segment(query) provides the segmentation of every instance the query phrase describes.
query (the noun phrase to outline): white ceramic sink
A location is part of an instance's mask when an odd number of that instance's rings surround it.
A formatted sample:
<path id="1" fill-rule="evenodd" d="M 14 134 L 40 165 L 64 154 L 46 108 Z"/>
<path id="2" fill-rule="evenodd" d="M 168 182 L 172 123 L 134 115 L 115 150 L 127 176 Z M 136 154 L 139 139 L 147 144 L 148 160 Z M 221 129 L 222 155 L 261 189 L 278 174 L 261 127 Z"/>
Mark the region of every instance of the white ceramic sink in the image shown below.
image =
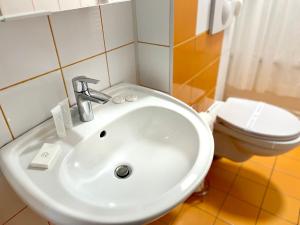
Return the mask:
<path id="1" fill-rule="evenodd" d="M 95 120 L 83 124 L 75 115 L 75 127 L 69 131 L 66 138 L 59 139 L 56 134 L 52 120 L 47 121 L 3 148 L 0 154 L 0 164 L 3 172 L 14 189 L 33 209 L 57 225 L 138 224 L 144 224 L 163 215 L 187 198 L 197 187 L 206 175 L 212 162 L 214 145 L 212 135 L 209 128 L 191 108 L 177 100 L 163 93 L 133 85 L 123 84 L 107 89 L 106 93 L 113 96 L 133 94 L 138 96 L 138 101 L 121 104 L 108 103 L 104 105 L 94 105 Z M 30 168 L 29 164 L 44 143 L 57 144 L 60 148 L 60 152 L 54 165 L 49 170 L 39 170 Z M 114 170 L 121 165 L 125 165 L 131 168 L 131 173 L 124 179 L 117 178 Z"/>

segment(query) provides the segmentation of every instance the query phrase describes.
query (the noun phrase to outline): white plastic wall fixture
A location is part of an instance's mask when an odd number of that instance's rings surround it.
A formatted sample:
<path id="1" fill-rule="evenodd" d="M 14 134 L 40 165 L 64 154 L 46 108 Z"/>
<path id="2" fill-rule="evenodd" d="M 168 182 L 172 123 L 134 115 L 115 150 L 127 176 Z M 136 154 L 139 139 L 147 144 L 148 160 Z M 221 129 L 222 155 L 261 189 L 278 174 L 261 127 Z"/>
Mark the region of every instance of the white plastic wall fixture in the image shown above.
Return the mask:
<path id="1" fill-rule="evenodd" d="M 233 23 L 234 17 L 239 16 L 242 6 L 242 0 L 212 0 L 211 9 L 210 21 L 209 28 L 209 33 L 212 35 L 220 32 L 224 30 Z"/>

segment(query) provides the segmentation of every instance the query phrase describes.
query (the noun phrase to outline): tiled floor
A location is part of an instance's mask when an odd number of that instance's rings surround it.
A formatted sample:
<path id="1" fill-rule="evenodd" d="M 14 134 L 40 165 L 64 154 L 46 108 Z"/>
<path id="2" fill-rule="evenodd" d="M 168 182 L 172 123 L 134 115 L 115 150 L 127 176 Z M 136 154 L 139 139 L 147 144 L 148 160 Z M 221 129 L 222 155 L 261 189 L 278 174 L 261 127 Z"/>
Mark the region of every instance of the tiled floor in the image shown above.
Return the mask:
<path id="1" fill-rule="evenodd" d="M 268 158 L 264 157 L 254 157 L 246 162 L 242 163 L 235 163 L 225 159 L 215 160 L 209 173 L 208 178 L 210 185 L 210 190 L 207 196 L 204 197 L 192 196 L 184 203 L 178 206 L 171 213 L 148 225 L 300 225 L 299 217 L 300 217 L 300 148 L 281 156 Z M 50 224 L 44 219 L 37 215 L 30 209 L 21 203 L 18 203 L 19 210 L 13 214 L 7 219 L 0 217 L 5 220 L 0 224 L 11 225 L 46 225 Z M 0 209 L 0 212 L 10 213 L 4 209 Z M 8 187 L 4 184 L 3 187 Z"/>
<path id="2" fill-rule="evenodd" d="M 300 225 L 300 147 L 288 153 L 277 157 L 255 157 L 243 163 L 235 163 L 225 159 L 215 160 L 209 173 L 208 178 L 210 185 L 210 190 L 208 195 L 204 197 L 192 196 L 184 203 L 179 206 L 167 215 L 149 225 Z"/>

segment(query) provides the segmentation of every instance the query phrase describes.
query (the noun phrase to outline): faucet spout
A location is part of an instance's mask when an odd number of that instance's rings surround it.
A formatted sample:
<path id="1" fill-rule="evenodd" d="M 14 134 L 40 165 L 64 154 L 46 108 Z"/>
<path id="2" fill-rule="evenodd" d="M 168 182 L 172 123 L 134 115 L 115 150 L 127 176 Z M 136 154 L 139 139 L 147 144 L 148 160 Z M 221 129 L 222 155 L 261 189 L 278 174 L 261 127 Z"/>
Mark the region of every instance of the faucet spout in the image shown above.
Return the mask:
<path id="1" fill-rule="evenodd" d="M 73 80 L 74 93 L 75 95 L 79 113 L 81 121 L 86 122 L 93 120 L 94 116 L 91 102 L 94 102 L 100 104 L 104 104 L 108 102 L 111 98 L 111 96 L 107 95 L 104 93 L 91 89 L 88 87 L 88 83 L 97 83 L 98 81 L 93 79 L 82 76 L 78 77 L 75 77 Z"/>
<path id="2" fill-rule="evenodd" d="M 91 89 L 89 89 L 89 95 L 87 100 L 101 104 L 104 104 L 108 102 L 111 98 L 112 97 L 104 93 Z"/>

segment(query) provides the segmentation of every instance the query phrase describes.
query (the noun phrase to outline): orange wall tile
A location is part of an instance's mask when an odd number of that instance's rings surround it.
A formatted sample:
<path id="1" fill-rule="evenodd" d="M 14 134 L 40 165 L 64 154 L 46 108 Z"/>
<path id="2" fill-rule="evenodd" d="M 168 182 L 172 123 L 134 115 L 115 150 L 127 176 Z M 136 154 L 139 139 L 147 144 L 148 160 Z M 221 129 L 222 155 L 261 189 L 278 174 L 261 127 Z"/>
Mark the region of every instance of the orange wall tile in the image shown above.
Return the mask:
<path id="1" fill-rule="evenodd" d="M 174 63 L 173 67 L 174 71 L 173 82 L 177 84 L 182 84 L 190 80 L 193 76 L 202 71 L 205 67 L 211 63 L 220 56 L 222 47 L 223 33 L 218 34 L 211 37 L 208 33 L 203 33 L 203 34 L 183 44 L 179 45 L 174 48 L 174 58 L 173 63 Z"/>
<path id="2" fill-rule="evenodd" d="M 192 37 L 195 36 L 196 30 L 197 8 L 198 4 L 198 0 L 174 0 L 174 25 L 175 23 L 174 30 L 174 43 L 175 45 Z"/>
<path id="3" fill-rule="evenodd" d="M 214 103 L 215 89 L 214 89 L 210 91 L 207 95 L 195 103 L 192 104 L 192 106 L 196 111 L 201 112 L 208 110 L 209 107 Z"/>
<path id="4" fill-rule="evenodd" d="M 205 32 L 197 36 L 195 30 L 196 30 L 197 12 L 198 0 L 174 0 L 174 38 L 173 71 L 173 95 L 177 98 L 185 102 L 190 105 L 196 106 L 197 109 L 207 108 L 213 101 L 216 84 L 223 39 L 223 32 L 212 36 Z"/>
<path id="5" fill-rule="evenodd" d="M 204 71 L 198 74 L 190 81 L 186 84 L 180 85 L 174 84 L 173 89 L 173 96 L 190 105 L 193 105 L 198 104 L 197 108 L 202 107 L 203 104 L 207 105 L 209 100 L 214 98 L 214 92 L 217 80 L 217 76 L 219 65 L 219 59 L 217 59 L 213 64 L 208 66 Z M 204 97 L 208 97 L 206 98 L 204 100 Z"/>
<path id="6" fill-rule="evenodd" d="M 178 86 L 175 84 L 173 86 L 173 96 L 190 105 L 192 104 L 192 86 L 189 85 L 191 84 L 187 84 Z"/>
<path id="7" fill-rule="evenodd" d="M 219 64 L 220 60 L 217 60 L 203 72 L 201 73 L 195 78 L 191 81 L 192 91 L 192 103 L 196 102 L 198 100 L 206 95 L 212 90 L 215 88 L 217 80 L 217 76 L 219 67 Z"/>

